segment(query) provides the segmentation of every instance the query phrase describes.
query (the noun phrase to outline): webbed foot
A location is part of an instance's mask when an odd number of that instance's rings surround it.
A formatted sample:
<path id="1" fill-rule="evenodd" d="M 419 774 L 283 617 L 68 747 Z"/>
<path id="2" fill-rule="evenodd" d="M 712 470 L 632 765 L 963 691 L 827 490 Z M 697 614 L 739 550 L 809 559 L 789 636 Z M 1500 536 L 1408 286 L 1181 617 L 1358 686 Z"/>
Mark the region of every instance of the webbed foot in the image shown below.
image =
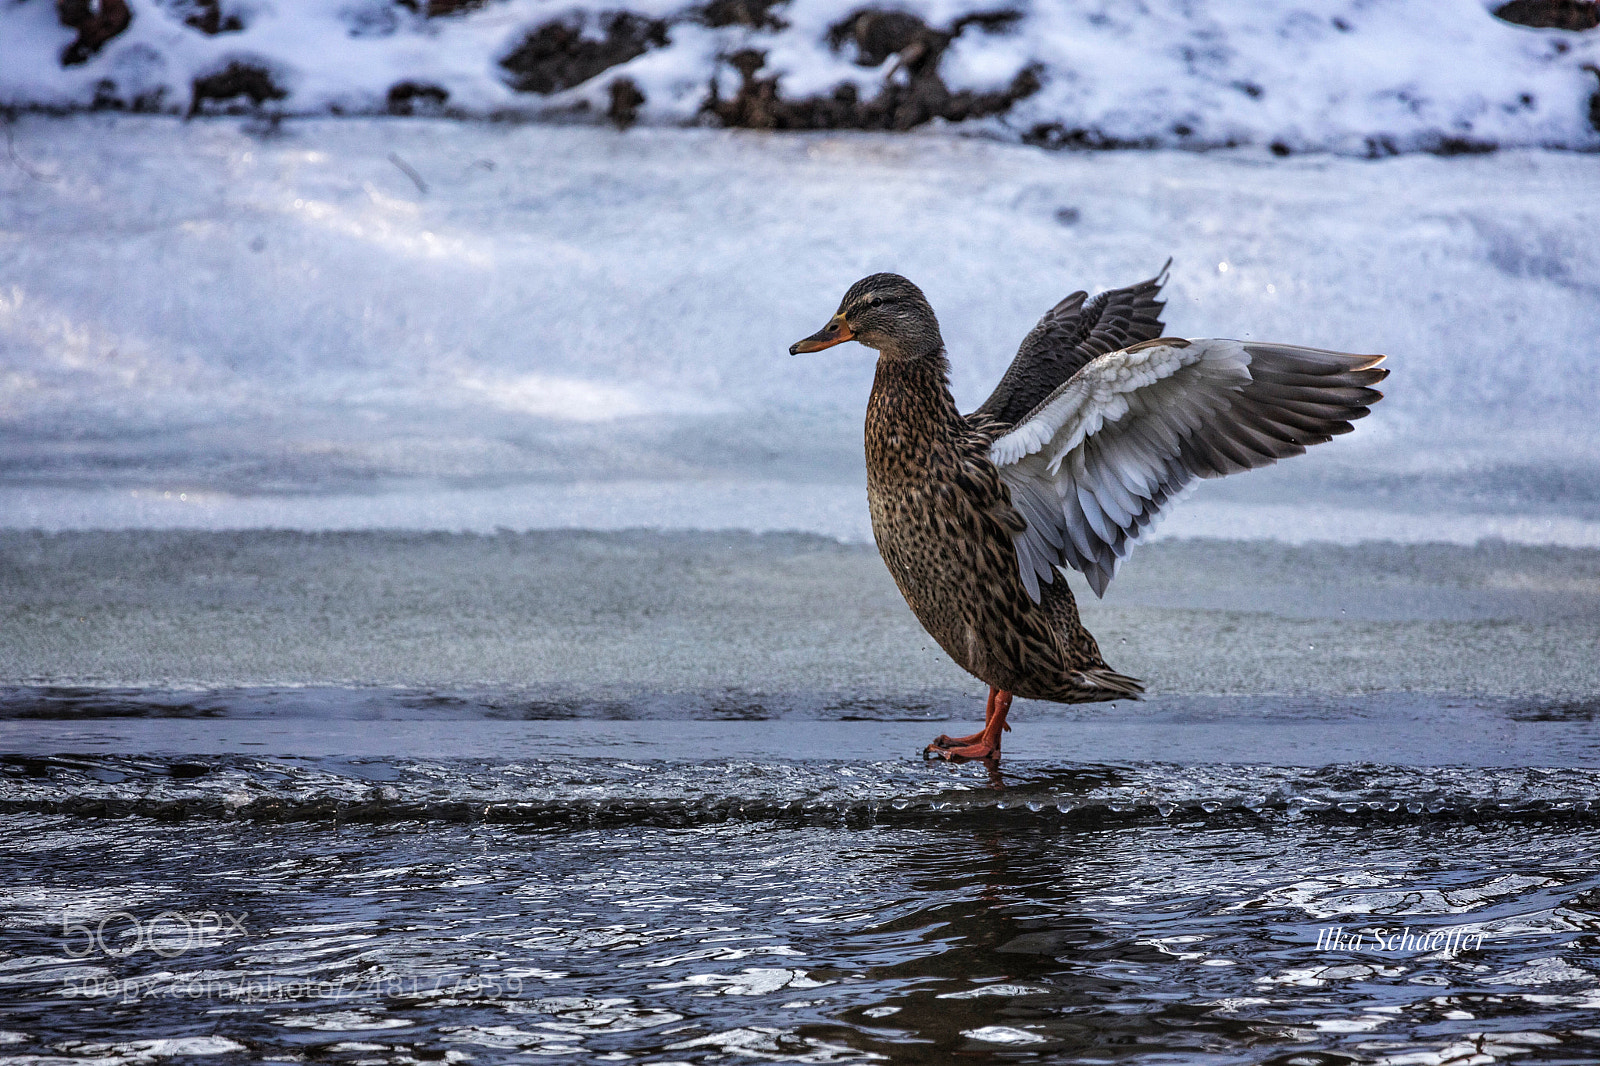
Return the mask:
<path id="1" fill-rule="evenodd" d="M 1001 755 L 1001 734 L 1010 728 L 1005 719 L 1013 698 L 1011 693 L 995 689 L 991 686 L 986 709 L 985 727 L 978 732 L 964 737 L 953 738 L 942 734 L 923 750 L 924 759 L 939 758 L 949 761 L 990 760 L 998 761 Z"/>

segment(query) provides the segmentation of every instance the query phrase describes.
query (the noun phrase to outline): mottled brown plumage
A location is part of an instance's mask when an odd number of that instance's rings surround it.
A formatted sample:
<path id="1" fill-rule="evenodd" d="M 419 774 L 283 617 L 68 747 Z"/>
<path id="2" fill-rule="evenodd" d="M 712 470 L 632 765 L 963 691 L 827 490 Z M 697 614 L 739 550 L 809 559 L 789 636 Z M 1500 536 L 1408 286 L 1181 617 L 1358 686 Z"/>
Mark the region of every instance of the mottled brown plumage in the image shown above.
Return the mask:
<path id="1" fill-rule="evenodd" d="M 1090 702 L 1138 694 L 1142 685 L 1107 668 L 1092 637 L 1081 625 L 1073 597 L 1064 580 L 1046 586 L 1040 603 L 1031 599 L 1020 576 L 1013 540 L 1025 527 L 988 455 L 992 434 L 971 424 L 957 412 L 947 384 L 948 365 L 941 352 L 917 358 L 881 358 L 868 405 L 865 432 L 869 503 L 876 545 L 914 615 L 959 666 L 1001 692 L 1060 702 Z"/>
<path id="2" fill-rule="evenodd" d="M 927 753 L 948 758 L 997 758 L 1012 694 L 1070 704 L 1139 696 L 1143 684 L 1110 668 L 1079 618 L 1074 596 L 1054 568 L 1069 565 L 1085 571 L 1100 592 L 1129 544 L 1188 481 L 1260 466 L 1347 430 L 1379 395 L 1368 387 L 1387 372 L 1371 369 L 1379 359 L 1282 346 L 1162 338 L 1159 293 L 1164 274 L 1084 303 L 1083 292 L 1064 299 L 1032 330 L 994 394 L 969 417 L 959 414 L 948 387 L 948 363 L 936 317 L 919 288 L 896 274 L 876 274 L 852 285 L 827 327 L 790 348 L 792 353 L 815 351 L 853 338 L 880 353 L 864 426 L 869 502 L 876 545 L 913 613 L 954 662 L 991 687 L 985 729 L 966 738 L 939 737 Z"/>

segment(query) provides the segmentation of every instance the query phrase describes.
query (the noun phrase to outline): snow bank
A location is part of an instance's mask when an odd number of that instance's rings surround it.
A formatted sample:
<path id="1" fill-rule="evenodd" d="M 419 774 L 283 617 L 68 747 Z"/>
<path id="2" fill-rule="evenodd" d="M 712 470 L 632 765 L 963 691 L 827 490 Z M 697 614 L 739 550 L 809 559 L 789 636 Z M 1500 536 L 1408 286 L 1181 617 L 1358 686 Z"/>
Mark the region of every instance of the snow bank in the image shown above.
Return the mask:
<path id="1" fill-rule="evenodd" d="M 468 0 L 126 0 L 132 23 L 93 52 L 48 0 L 10 0 L 0 8 L 0 102 L 13 107 L 115 107 L 183 113 L 249 108 L 292 114 L 440 111 L 468 115 L 766 126 L 901 128 L 943 118 L 989 134 L 1053 145 L 1207 146 L 1244 144 L 1374 155 L 1406 150 L 1469 151 L 1495 145 L 1600 149 L 1593 117 L 1600 30 L 1530 29 L 1497 20 L 1481 0 L 1269 0 L 1265 2 L 1111 3 L 1101 0 L 898 0 L 875 11 L 867 0 Z"/>

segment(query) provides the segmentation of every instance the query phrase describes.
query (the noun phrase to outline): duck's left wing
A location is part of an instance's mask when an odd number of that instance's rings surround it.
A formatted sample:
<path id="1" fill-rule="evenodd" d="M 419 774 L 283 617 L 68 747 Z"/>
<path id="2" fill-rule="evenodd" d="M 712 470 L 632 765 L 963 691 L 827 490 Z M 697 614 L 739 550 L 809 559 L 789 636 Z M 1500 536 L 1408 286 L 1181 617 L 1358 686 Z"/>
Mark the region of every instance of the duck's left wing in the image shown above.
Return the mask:
<path id="1" fill-rule="evenodd" d="M 1095 358 L 1035 407 L 1015 428 L 992 441 L 990 455 L 1028 527 L 1015 537 L 1019 563 L 1028 592 L 1037 600 L 1040 581 L 1050 583 L 1059 564 L 1081 571 L 1101 596 L 1129 546 L 1180 492 L 1197 478 L 1217 477 L 1269 464 L 1348 431 L 1383 394 L 1369 387 L 1388 375 L 1376 366 L 1384 357 L 1232 340 L 1159 338 Z"/>

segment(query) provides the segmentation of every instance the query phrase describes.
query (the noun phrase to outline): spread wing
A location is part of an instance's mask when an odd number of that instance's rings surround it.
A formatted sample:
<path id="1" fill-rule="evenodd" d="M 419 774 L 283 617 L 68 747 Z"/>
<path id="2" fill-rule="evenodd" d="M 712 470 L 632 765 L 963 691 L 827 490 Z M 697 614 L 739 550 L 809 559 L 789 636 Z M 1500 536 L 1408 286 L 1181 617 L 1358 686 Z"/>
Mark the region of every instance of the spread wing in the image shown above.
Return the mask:
<path id="1" fill-rule="evenodd" d="M 1101 293 L 1085 305 L 1086 292 L 1074 292 L 1053 307 L 1025 337 L 1014 360 L 990 397 L 967 418 L 976 425 L 983 425 L 998 434 L 1009 431 L 1064 382 L 1094 358 L 1162 335 L 1161 313 L 1165 303 L 1156 297 L 1166 280 L 1170 260 L 1156 276 L 1138 284 Z"/>
<path id="2" fill-rule="evenodd" d="M 1385 358 L 1291 346 L 1215 339 L 1190 341 L 1166 337 L 1097 357 L 1051 394 L 1009 432 L 994 440 L 989 453 L 1028 527 L 1014 538 L 1024 582 L 1037 601 L 1039 581 L 1050 583 L 1059 564 L 1083 572 L 1098 595 L 1103 594 L 1125 552 L 1171 500 L 1197 478 L 1213 478 L 1269 464 L 1348 431 L 1383 394 L 1371 388 L 1389 373 L 1375 367 Z"/>

